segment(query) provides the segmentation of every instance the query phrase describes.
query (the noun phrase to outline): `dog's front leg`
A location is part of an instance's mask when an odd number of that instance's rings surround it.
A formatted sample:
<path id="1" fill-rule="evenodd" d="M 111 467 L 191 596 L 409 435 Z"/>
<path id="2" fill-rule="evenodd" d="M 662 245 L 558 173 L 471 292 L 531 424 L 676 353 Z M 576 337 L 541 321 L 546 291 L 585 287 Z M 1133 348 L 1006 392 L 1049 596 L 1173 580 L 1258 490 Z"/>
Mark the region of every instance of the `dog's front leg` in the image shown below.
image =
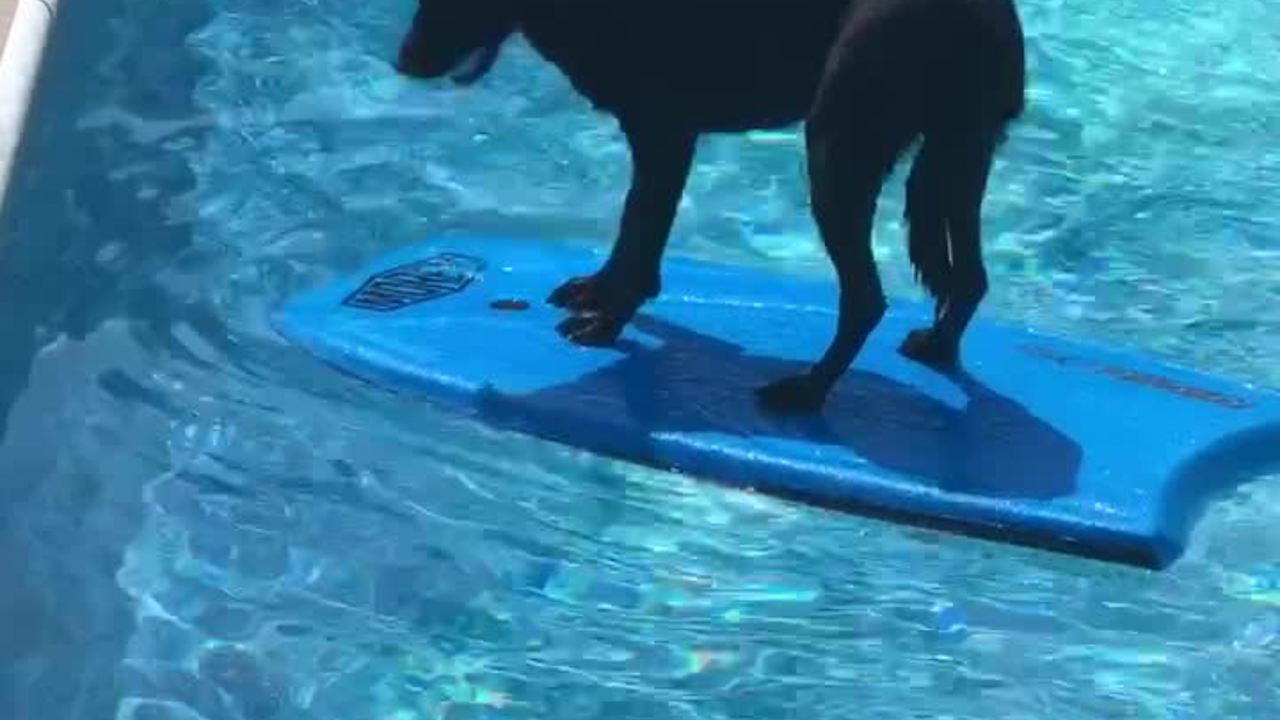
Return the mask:
<path id="1" fill-rule="evenodd" d="M 640 306 L 659 293 L 661 261 L 692 162 L 697 137 L 695 133 L 649 123 L 624 123 L 623 127 L 631 150 L 633 172 L 618 235 L 608 259 L 600 271 L 591 276 L 570 279 L 552 293 L 548 302 L 576 313 L 559 325 L 558 332 L 575 343 L 586 345 L 611 345 Z"/>

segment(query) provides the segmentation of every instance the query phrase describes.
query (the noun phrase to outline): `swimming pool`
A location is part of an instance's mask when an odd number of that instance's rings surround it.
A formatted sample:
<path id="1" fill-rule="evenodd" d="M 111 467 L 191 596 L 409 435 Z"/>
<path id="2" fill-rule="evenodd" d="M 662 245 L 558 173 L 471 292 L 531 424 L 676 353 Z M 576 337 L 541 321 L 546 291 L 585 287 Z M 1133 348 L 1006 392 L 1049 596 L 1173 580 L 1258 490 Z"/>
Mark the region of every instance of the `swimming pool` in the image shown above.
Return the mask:
<path id="1" fill-rule="evenodd" d="M 403 82 L 385 65 L 413 4 L 290 0 L 102 0 L 63 9 L 0 228 L 0 560 L 6 582 L 0 597 L 0 712 L 11 718 L 223 719 L 698 718 L 1275 718 L 1280 708 L 1280 477 L 1265 478 L 1223 499 L 1203 521 L 1185 558 L 1162 575 L 900 527 L 744 495 L 493 431 L 375 391 L 327 370 L 271 333 L 265 314 L 284 297 L 430 232 L 452 229 L 609 239 L 628 169 L 621 139 L 522 47 L 509 52 L 484 86 L 464 92 Z M 1092 340 L 1119 343 L 1240 379 L 1280 385 L 1280 150 L 1280 78 L 1272 73 L 1280 10 L 1263 0 L 1204 5 L 1127 0 L 1089 5 L 1023 0 L 1032 82 L 1029 114 L 1000 159 L 988 205 L 991 314 Z M 705 142 L 680 215 L 674 252 L 802 273 L 826 268 L 806 213 L 796 134 L 765 133 Z M 889 185 L 876 232 L 887 285 L 897 295 L 916 296 L 899 240 L 901 174 Z"/>

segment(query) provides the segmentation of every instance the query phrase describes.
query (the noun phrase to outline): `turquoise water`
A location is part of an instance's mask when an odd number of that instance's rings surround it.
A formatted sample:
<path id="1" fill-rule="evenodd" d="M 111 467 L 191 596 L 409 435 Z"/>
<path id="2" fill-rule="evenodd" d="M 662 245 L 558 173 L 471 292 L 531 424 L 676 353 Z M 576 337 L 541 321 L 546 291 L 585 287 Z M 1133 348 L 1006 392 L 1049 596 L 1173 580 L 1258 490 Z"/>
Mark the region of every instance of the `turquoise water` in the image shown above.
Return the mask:
<path id="1" fill-rule="evenodd" d="M 7 581 L 0 597 L 0 712 L 9 718 L 452 720 L 475 718 L 637 719 L 826 718 L 1273 720 L 1280 712 L 1280 480 L 1266 477 L 1225 497 L 1202 523 L 1184 560 L 1159 575 L 916 530 L 749 496 L 488 430 L 331 373 L 274 337 L 264 318 L 281 298 L 427 233 L 451 228 L 609 240 L 629 173 L 621 138 L 522 46 L 514 46 L 485 84 L 465 92 L 402 81 L 386 66 L 413 3 L 318 0 L 101 0 L 66 9 L 0 238 L 0 569 Z M 1023 0 L 1031 74 L 1030 111 L 1000 158 L 987 207 L 992 315 L 1095 341 L 1114 342 L 1231 377 L 1280 386 L 1280 74 L 1279 7 L 1266 0 L 1076 3 Z M 804 274 L 827 271 L 806 210 L 798 135 L 788 132 L 707 140 L 682 207 L 672 252 Z M 901 173 L 888 186 L 875 238 L 887 285 L 896 296 L 917 296 L 901 247 Z"/>

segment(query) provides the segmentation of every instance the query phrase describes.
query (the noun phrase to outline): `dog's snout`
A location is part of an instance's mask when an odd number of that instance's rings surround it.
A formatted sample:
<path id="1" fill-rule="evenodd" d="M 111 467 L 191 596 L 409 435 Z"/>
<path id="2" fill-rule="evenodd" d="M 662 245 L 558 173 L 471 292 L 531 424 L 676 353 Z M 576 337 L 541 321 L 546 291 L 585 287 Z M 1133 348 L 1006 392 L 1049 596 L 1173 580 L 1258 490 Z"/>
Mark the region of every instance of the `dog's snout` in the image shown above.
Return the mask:
<path id="1" fill-rule="evenodd" d="M 430 60 L 429 45 L 423 33 L 421 24 L 416 20 L 408 29 L 402 37 L 395 60 L 395 68 L 399 73 L 414 77 L 430 77 L 432 69 Z"/>
<path id="2" fill-rule="evenodd" d="M 422 54 L 417 48 L 412 35 L 409 35 L 402 43 L 397 53 L 394 65 L 397 72 L 404 75 L 415 77 L 429 77 L 429 69 L 422 59 Z"/>

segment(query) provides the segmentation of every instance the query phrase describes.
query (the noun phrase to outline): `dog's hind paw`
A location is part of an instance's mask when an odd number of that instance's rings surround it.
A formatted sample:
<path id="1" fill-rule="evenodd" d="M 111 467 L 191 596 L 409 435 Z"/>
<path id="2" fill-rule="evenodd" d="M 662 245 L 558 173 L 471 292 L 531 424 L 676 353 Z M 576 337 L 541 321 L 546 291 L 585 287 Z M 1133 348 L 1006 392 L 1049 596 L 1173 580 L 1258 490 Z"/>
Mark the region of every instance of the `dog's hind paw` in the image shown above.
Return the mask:
<path id="1" fill-rule="evenodd" d="M 943 338 L 932 328 L 922 328 L 911 331 L 899 346 L 899 353 L 905 357 L 928 367 L 940 370 L 949 370 L 955 368 L 959 361 L 959 353 L 958 344 Z"/>
<path id="2" fill-rule="evenodd" d="M 819 411 L 824 404 L 829 390 L 826 385 L 810 375 L 806 374 L 784 378 L 756 389 L 756 397 L 761 406 L 768 412 L 787 415 L 813 414 Z"/>

